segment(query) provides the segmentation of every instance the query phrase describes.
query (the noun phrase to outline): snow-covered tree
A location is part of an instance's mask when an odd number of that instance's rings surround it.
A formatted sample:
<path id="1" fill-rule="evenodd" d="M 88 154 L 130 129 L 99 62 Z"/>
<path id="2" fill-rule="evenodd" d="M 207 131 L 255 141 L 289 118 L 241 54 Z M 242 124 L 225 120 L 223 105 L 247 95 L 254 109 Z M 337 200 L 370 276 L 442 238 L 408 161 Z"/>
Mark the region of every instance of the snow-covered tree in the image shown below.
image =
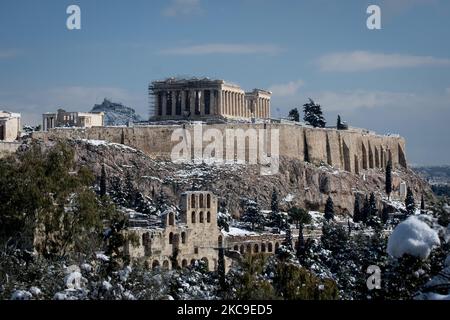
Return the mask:
<path id="1" fill-rule="evenodd" d="M 219 207 L 217 221 L 218 225 L 220 229 L 228 232 L 229 231 L 229 227 L 232 220 L 232 218 L 230 214 L 229 213 L 225 200 L 221 199 L 219 202 Z"/>
<path id="2" fill-rule="evenodd" d="M 315 103 L 311 98 L 309 98 L 309 102 L 303 105 L 304 109 L 304 121 L 314 127 L 325 127 L 326 122 L 325 122 L 320 105 Z"/>
<path id="3" fill-rule="evenodd" d="M 288 118 L 292 121 L 299 122 L 300 120 L 300 116 L 297 108 L 293 108 L 293 109 L 289 111 Z"/>
<path id="4" fill-rule="evenodd" d="M 264 224 L 265 220 L 263 215 L 262 215 L 260 207 L 256 199 L 254 200 L 249 200 L 249 199 L 245 202 L 245 206 L 244 213 L 241 220 L 244 222 L 248 223 L 251 225 L 251 229 L 254 230 L 262 228 Z"/>

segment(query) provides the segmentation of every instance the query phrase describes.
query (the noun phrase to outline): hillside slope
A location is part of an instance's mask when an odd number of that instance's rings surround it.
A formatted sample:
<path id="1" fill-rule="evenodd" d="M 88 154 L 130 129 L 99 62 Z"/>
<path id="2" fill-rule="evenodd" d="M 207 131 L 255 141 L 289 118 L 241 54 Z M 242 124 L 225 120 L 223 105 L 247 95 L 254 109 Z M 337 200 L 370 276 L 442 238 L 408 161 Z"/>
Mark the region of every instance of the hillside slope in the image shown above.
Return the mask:
<path id="1" fill-rule="evenodd" d="M 142 152 L 124 145 L 95 140 L 73 140 L 68 142 L 75 148 L 76 159 L 79 166 L 85 165 L 92 169 L 96 175 L 100 176 L 102 163 L 104 163 L 107 174 L 108 185 L 117 177 L 124 181 L 127 174 L 131 177 L 134 187 L 148 197 L 155 198 L 162 188 L 170 203 L 178 205 L 180 193 L 186 190 L 199 189 L 210 190 L 226 201 L 228 207 L 235 217 L 242 213 L 241 202 L 244 198 L 257 199 L 263 209 L 269 209 L 272 190 L 276 190 L 281 200 L 281 206 L 285 208 L 295 204 L 313 210 L 322 210 L 329 194 L 333 199 L 336 211 L 340 214 L 350 214 L 353 210 L 355 192 L 361 193 L 361 197 L 373 191 L 376 195 L 379 203 L 384 196 L 384 172 L 374 169 L 366 171 L 365 175 L 357 175 L 325 166 L 319 167 L 298 160 L 286 158 L 280 159 L 280 174 L 269 176 L 261 176 L 258 165 L 209 165 L 177 164 L 166 161 L 160 161 L 150 158 Z M 405 181 L 413 190 L 418 201 L 421 194 L 431 192 L 429 185 L 411 170 L 393 171 L 394 181 Z"/>

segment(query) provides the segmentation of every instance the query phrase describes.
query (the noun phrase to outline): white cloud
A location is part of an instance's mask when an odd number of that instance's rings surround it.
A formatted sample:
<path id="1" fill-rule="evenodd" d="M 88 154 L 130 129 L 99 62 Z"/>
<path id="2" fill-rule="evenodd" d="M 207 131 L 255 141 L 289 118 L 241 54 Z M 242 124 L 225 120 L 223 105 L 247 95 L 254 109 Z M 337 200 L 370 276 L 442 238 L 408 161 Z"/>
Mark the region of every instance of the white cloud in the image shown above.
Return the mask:
<path id="1" fill-rule="evenodd" d="M 200 0 L 172 0 L 169 6 L 165 8 L 162 12 L 163 16 L 171 17 L 191 15 L 198 14 L 202 13 L 202 9 L 201 5 Z"/>
<path id="2" fill-rule="evenodd" d="M 383 0 L 380 5 L 382 9 L 382 14 L 386 14 L 389 16 L 393 16 L 404 13 L 416 7 L 421 6 L 428 6 L 435 5 L 439 4 L 439 0 Z"/>
<path id="3" fill-rule="evenodd" d="M 19 53 L 19 51 L 15 49 L 0 49 L 0 59 L 6 59 L 16 57 Z"/>
<path id="4" fill-rule="evenodd" d="M 271 44 L 235 44 L 215 43 L 207 44 L 188 46 L 175 48 L 165 49 L 159 52 L 163 54 L 178 55 L 196 55 L 219 54 L 279 54 L 282 50 L 279 46 Z"/>
<path id="5" fill-rule="evenodd" d="M 316 100 L 329 111 L 349 111 L 359 109 L 366 109 L 379 108 L 389 106 L 405 107 L 414 105 L 417 105 L 417 101 L 423 99 L 415 93 L 401 92 L 377 91 L 356 90 L 354 91 L 347 91 L 341 92 L 327 91 L 319 92 L 313 95 L 314 99 Z"/>
<path id="6" fill-rule="evenodd" d="M 304 81 L 302 80 L 298 80 L 296 81 L 292 81 L 285 84 L 278 84 L 272 85 L 269 89 L 273 94 L 275 96 L 292 96 L 297 94 L 300 88 L 304 85 Z"/>
<path id="7" fill-rule="evenodd" d="M 430 56 L 419 56 L 399 54 L 394 54 L 376 53 L 365 51 L 355 51 L 351 52 L 334 53 L 322 56 L 318 60 L 318 64 L 321 71 L 353 72 L 362 71 L 367 71 L 379 69 L 416 67 L 425 66 L 450 66 L 450 59 L 442 58 L 438 58 Z"/>

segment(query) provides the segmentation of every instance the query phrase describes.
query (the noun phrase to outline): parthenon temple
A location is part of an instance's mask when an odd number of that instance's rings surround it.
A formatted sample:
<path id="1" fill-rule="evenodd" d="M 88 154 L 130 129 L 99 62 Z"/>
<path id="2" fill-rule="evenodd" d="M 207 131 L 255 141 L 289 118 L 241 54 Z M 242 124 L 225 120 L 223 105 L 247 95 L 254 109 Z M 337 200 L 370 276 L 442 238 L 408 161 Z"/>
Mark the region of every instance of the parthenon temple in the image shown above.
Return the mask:
<path id="1" fill-rule="evenodd" d="M 254 89 L 250 92 L 246 92 L 237 85 L 225 82 L 224 80 L 212 80 L 207 78 L 201 79 L 183 79 L 169 78 L 162 81 L 153 81 L 149 87 L 149 93 L 154 99 L 154 107 L 152 119 L 157 120 L 188 119 L 199 120 L 209 118 L 242 119 L 258 118 L 263 119 L 270 118 L 270 104 L 271 92 L 260 89 Z"/>

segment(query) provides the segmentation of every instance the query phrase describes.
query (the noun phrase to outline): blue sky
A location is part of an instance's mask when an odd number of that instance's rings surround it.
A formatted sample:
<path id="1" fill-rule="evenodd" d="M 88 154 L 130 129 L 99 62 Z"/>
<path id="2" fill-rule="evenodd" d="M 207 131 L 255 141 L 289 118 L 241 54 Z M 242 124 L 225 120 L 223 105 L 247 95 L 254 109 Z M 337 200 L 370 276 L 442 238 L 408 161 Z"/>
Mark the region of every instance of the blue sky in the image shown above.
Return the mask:
<path id="1" fill-rule="evenodd" d="M 134 108 L 143 116 L 148 117 L 147 85 L 150 81 L 171 76 L 205 76 L 223 79 L 240 84 L 244 89 L 263 88 L 273 90 L 272 116 L 284 116 L 292 107 L 301 106 L 310 96 L 320 103 L 330 124 L 334 123 L 338 113 L 352 125 L 371 129 L 381 133 L 398 133 L 406 137 L 409 162 L 417 164 L 450 164 L 450 39 L 450 0 L 391 0 L 365 1 L 311 0 L 305 1 L 289 0 L 173 0 L 161 1 L 87 0 L 83 1 L 47 0 L 1 0 L 0 5 L 0 108 L 21 112 L 25 123 L 39 123 L 41 113 L 63 107 L 68 110 L 88 110 L 105 97 L 122 102 Z M 66 9 L 71 3 L 81 7 L 81 30 L 69 31 L 66 27 Z M 382 30 L 368 30 L 366 26 L 367 8 L 372 3 L 381 7 Z"/>

